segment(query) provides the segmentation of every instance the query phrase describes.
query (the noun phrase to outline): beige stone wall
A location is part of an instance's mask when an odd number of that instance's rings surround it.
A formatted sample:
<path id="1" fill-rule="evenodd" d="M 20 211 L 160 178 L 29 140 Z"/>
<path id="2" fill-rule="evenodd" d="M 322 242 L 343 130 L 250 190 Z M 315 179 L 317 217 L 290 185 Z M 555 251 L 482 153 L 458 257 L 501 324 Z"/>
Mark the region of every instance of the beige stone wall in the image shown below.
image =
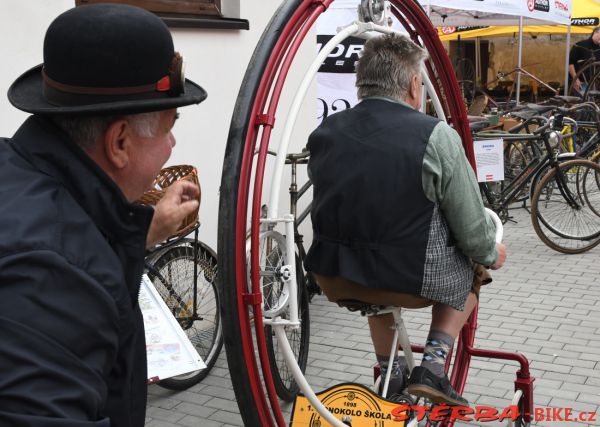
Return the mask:
<path id="1" fill-rule="evenodd" d="M 523 41 L 522 67 L 545 82 L 564 82 L 566 46 L 566 35 L 539 35 L 535 38 L 528 34 L 523 34 Z M 488 82 L 494 80 L 498 71 L 508 72 L 516 67 L 518 60 L 518 33 L 513 37 L 500 37 L 490 39 L 488 78 Z M 571 35 L 571 45 L 576 42 L 587 37 L 587 35 Z M 524 77 L 524 84 L 527 84 L 528 78 Z"/>

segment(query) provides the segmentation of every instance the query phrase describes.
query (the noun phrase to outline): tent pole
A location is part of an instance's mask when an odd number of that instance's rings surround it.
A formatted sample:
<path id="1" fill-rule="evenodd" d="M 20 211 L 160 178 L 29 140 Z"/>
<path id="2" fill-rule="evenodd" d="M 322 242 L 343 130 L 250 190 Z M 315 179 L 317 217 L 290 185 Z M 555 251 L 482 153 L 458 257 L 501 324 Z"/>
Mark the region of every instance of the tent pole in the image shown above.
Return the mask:
<path id="1" fill-rule="evenodd" d="M 523 18 L 521 15 L 519 18 L 519 33 L 518 56 L 518 66 L 516 88 L 516 104 L 519 105 L 520 99 L 521 78 L 521 74 L 520 70 L 522 66 L 522 53 L 523 31 Z"/>
<path id="2" fill-rule="evenodd" d="M 571 32 L 571 23 L 570 21 L 568 27 L 567 31 L 566 44 L 565 70 L 564 91 L 564 95 L 567 96 L 568 94 L 568 88 L 569 66 L 569 60 Z"/>
<path id="3" fill-rule="evenodd" d="M 480 38 L 476 36 L 475 45 L 475 51 L 476 73 L 476 78 L 475 85 L 479 85 L 481 81 L 481 61 L 480 42 Z"/>

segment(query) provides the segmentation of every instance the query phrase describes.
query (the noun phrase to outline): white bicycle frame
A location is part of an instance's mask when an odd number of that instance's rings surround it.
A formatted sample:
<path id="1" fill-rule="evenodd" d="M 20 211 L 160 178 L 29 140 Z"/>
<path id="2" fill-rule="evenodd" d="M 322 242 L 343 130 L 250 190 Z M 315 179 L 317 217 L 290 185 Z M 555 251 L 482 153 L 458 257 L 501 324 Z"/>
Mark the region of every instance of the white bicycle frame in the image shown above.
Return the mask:
<path id="1" fill-rule="evenodd" d="M 282 178 L 287 153 L 293 129 L 303 101 L 306 96 L 310 84 L 324 60 L 336 47 L 341 42 L 351 36 L 367 38 L 373 32 L 384 34 L 396 33 L 406 38 L 405 34 L 394 29 L 369 22 L 356 21 L 348 26 L 338 29 L 338 33 L 321 50 L 308 69 L 293 100 L 288 118 L 283 131 L 281 142 L 278 148 L 268 206 L 267 217 L 260 220 L 262 224 L 273 227 L 279 223 L 283 223 L 285 227 L 286 253 L 286 264 L 281 267 L 289 313 L 289 319 L 284 319 L 278 316 L 264 319 L 264 323 L 272 326 L 289 369 L 300 389 L 318 413 L 330 424 L 335 427 L 348 427 L 344 423 L 333 415 L 320 401 L 307 381 L 298 365 L 285 333 L 286 329 L 297 329 L 300 325 L 298 310 L 294 232 L 294 216 L 290 214 L 279 215 L 278 209 Z M 396 329 L 392 354 L 392 358 L 399 341 L 405 353 L 411 370 L 414 366 L 414 361 L 407 332 L 401 317 L 399 308 L 392 308 L 396 324 Z M 425 88 L 424 99 L 429 95 L 438 118 L 446 120 L 442 106 L 426 70 L 422 68 L 421 73 Z M 497 226 L 497 239 L 502 239 L 502 225 L 496 214 L 489 211 Z M 391 370 L 388 370 L 384 385 L 384 397 L 387 392 Z M 413 419 L 405 426 L 412 427 L 417 425 L 417 420 Z"/>

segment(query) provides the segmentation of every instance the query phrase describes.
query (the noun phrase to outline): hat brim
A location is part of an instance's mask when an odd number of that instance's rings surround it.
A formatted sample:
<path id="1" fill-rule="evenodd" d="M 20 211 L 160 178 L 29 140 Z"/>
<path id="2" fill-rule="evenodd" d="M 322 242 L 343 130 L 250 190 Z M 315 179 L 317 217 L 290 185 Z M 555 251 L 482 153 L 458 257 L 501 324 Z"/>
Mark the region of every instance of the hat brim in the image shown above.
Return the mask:
<path id="1" fill-rule="evenodd" d="M 100 114 L 104 115 L 119 114 L 131 114 L 165 110 L 200 103 L 206 99 L 207 93 L 203 88 L 190 80 L 185 78 L 184 93 L 176 97 L 167 97 L 144 99 L 133 99 L 103 102 L 72 106 L 60 106 L 49 103 L 43 94 L 42 65 L 38 65 L 21 75 L 10 87 L 8 91 L 8 98 L 12 105 L 23 111 L 35 114 L 48 115 L 83 115 Z"/>

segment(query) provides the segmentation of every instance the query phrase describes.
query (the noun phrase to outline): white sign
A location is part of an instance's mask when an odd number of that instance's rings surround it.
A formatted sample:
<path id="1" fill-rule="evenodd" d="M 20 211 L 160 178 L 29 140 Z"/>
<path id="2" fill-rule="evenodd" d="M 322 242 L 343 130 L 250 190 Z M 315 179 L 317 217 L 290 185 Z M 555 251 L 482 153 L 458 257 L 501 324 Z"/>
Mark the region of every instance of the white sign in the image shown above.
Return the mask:
<path id="1" fill-rule="evenodd" d="M 504 181 L 503 139 L 487 139 L 474 141 L 474 151 L 477 173 L 477 178 L 479 182 Z"/>
<path id="2" fill-rule="evenodd" d="M 147 355 L 148 378 L 150 382 L 154 382 L 171 377 L 206 368 L 205 364 L 185 333 L 146 274 L 143 274 L 138 301 L 143 315 L 145 331 Z"/>

